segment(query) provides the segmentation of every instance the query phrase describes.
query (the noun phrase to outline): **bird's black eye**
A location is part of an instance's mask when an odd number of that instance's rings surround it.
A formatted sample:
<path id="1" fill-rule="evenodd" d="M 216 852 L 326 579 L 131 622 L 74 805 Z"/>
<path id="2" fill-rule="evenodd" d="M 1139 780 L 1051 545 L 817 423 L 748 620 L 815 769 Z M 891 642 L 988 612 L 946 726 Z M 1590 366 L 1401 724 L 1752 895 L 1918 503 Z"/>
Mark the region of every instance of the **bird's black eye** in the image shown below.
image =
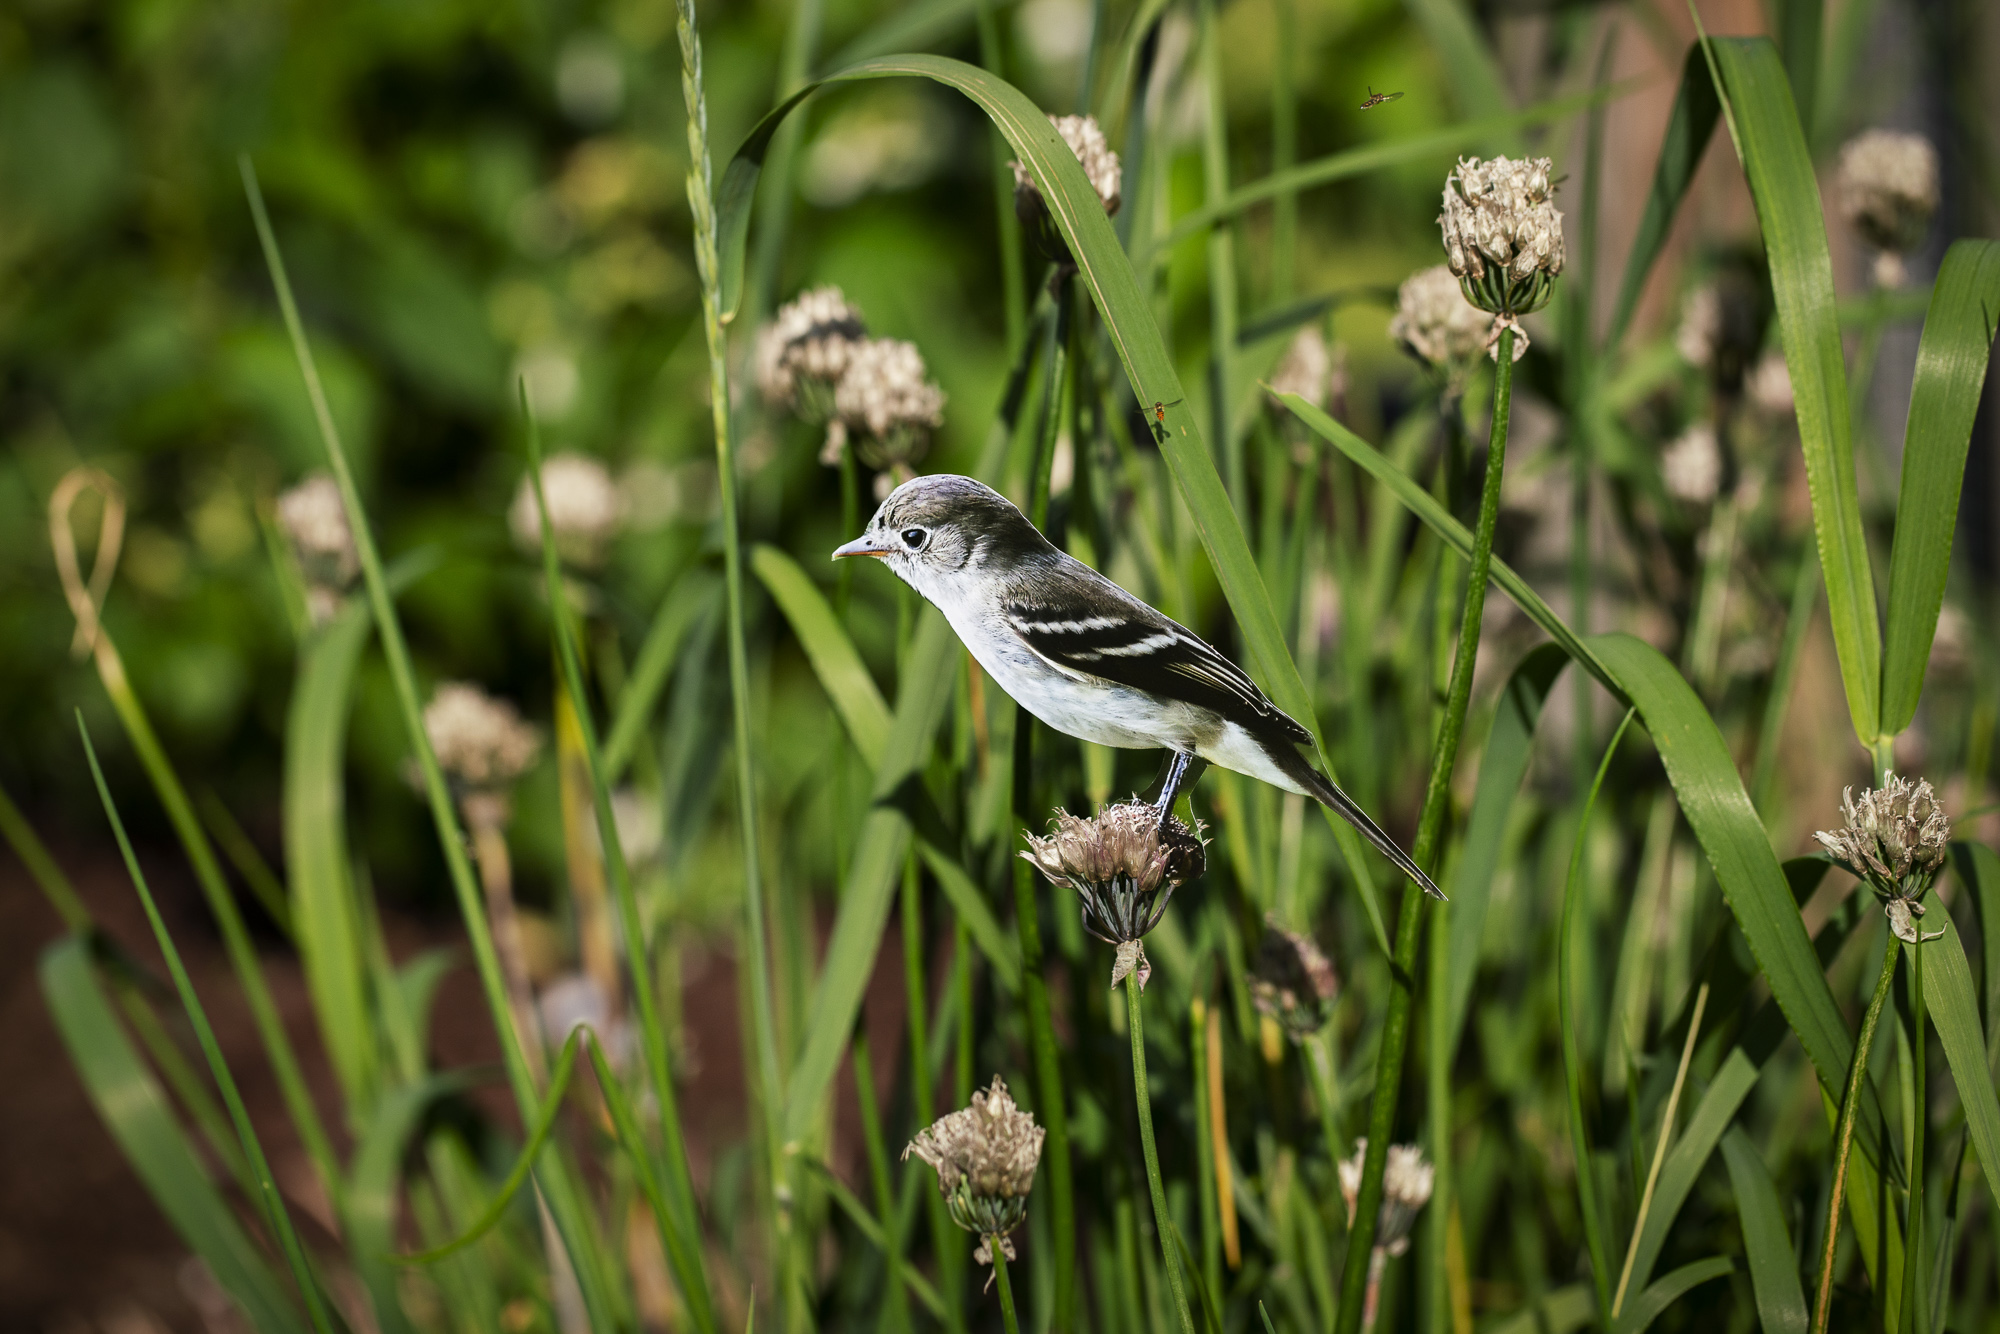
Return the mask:
<path id="1" fill-rule="evenodd" d="M 921 528 L 913 527 L 902 531 L 900 535 L 902 540 L 908 549 L 915 551 L 921 549 L 928 537 L 927 531 Z"/>

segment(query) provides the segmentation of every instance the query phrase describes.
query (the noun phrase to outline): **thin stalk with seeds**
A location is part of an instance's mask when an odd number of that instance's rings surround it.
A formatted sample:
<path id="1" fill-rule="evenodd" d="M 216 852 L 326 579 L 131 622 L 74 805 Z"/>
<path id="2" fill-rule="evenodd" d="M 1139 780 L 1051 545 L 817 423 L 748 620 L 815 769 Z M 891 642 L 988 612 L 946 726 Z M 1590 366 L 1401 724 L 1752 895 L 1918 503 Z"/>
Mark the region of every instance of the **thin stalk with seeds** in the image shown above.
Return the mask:
<path id="1" fill-rule="evenodd" d="M 1825 1334 L 1830 1314 L 1832 1278 L 1850 1153 L 1863 1081 L 1867 1073 L 1867 1061 L 1880 1015 L 1892 983 L 1900 943 L 1892 930 L 1887 937 L 1881 972 L 1857 1039 L 1835 1133 L 1835 1170 L 1828 1206 L 1818 1284 L 1811 1334 Z"/>
<path id="2" fill-rule="evenodd" d="M 1498 339 L 1490 441 L 1458 642 L 1447 693 L 1445 713 L 1436 742 L 1413 857 L 1419 866 L 1434 865 L 1450 795 L 1450 782 L 1464 728 L 1490 570 L 1510 418 L 1515 329 L 1503 328 Z M 1406 885 L 1395 939 L 1392 990 L 1382 1029 L 1363 1178 L 1349 1239 L 1336 1330 L 1348 1334 L 1360 1328 L 1367 1285 L 1368 1256 L 1372 1250 L 1408 1040 L 1418 950 L 1422 934 L 1425 893 L 1412 881 Z"/>
<path id="3" fill-rule="evenodd" d="M 1156 1231 L 1168 1284 L 1182 1334 L 1195 1334 L 1185 1289 L 1185 1282 L 1159 1167 L 1152 1119 L 1144 1041 L 1139 973 L 1135 969 L 1124 977 L 1127 1003 L 1128 1031 L 1131 1047 L 1136 1109 Z"/>

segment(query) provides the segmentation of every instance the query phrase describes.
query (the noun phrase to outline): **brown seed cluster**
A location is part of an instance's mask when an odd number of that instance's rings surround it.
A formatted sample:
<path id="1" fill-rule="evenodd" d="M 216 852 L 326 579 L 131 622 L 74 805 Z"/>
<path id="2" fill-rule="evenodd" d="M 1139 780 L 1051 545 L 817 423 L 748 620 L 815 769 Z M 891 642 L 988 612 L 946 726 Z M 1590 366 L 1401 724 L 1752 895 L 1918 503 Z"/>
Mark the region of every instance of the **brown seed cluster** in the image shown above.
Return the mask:
<path id="1" fill-rule="evenodd" d="M 1271 921 L 1266 924 L 1249 985 L 1256 1009 L 1275 1020 L 1296 1039 L 1302 1039 L 1322 1028 L 1332 1013 L 1332 1003 L 1338 994 L 1338 982 L 1331 963 L 1313 940 Z"/>
<path id="2" fill-rule="evenodd" d="M 1099 939 L 1120 947 L 1112 982 L 1116 986 L 1129 973 L 1138 972 L 1142 988 L 1149 972 L 1139 940 L 1158 924 L 1176 887 L 1187 880 L 1197 878 L 1205 871 L 1205 843 L 1200 822 L 1192 830 L 1175 816 L 1162 817 L 1149 803 L 1131 802 L 1110 805 L 1088 821 L 1058 809 L 1052 831 L 1047 837 L 1028 836 L 1028 851 L 1020 854 L 1053 883 L 1071 888 L 1080 898 L 1084 927 Z"/>
<path id="3" fill-rule="evenodd" d="M 905 1161 L 913 1154 L 933 1166 L 954 1223 L 983 1237 L 978 1259 L 990 1264 L 985 1242 L 998 1237 L 1004 1254 L 1013 1259 L 1013 1249 L 1005 1236 L 1023 1222 L 1046 1131 L 1016 1105 L 998 1074 L 988 1089 L 974 1092 L 969 1107 L 948 1114 L 920 1132 L 902 1153 Z"/>
<path id="4" fill-rule="evenodd" d="M 1857 801 L 1849 788 L 1843 789 L 1843 826 L 1838 830 L 1816 832 L 1815 838 L 1834 861 L 1871 886 L 1882 900 L 1897 937 L 1912 944 L 1918 940 L 1914 919 L 1923 915 L 1921 899 L 1945 861 L 1950 840 L 1951 826 L 1927 780 L 1911 781 L 1891 773 L 1881 788 L 1866 790 Z"/>

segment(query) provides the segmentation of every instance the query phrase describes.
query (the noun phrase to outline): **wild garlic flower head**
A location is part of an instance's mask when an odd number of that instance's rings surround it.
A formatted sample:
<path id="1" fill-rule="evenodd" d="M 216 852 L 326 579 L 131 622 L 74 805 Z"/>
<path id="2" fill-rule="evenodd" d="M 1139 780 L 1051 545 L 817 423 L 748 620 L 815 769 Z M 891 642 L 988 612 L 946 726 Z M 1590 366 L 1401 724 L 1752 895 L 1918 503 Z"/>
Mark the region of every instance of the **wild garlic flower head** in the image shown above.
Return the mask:
<path id="1" fill-rule="evenodd" d="M 1815 839 L 1838 864 L 1869 884 L 1883 901 L 1896 936 L 1912 944 L 1918 939 L 1913 919 L 1924 915 L 1920 901 L 1945 861 L 1950 840 L 1950 823 L 1927 780 L 1913 782 L 1891 773 L 1882 788 L 1866 790 L 1857 802 L 1850 788 L 1843 788 L 1843 828 L 1815 833 Z"/>
<path id="2" fill-rule="evenodd" d="M 924 358 L 912 342 L 889 339 L 866 339 L 851 346 L 845 370 L 834 391 L 833 408 L 823 460 L 838 464 L 839 450 L 851 441 L 860 460 L 868 468 L 907 470 L 927 451 L 931 432 L 942 424 L 946 397 L 942 389 L 928 379 Z"/>
<path id="3" fill-rule="evenodd" d="M 1050 120 L 1080 162 L 1107 215 L 1115 215 L 1121 206 L 1122 165 L 1118 154 L 1112 150 L 1094 116 L 1050 116 Z M 1046 203 L 1030 172 L 1018 159 L 1008 162 L 1015 179 L 1015 212 L 1044 255 L 1056 263 L 1074 268 L 1073 257 L 1048 211 Z"/>
<path id="4" fill-rule="evenodd" d="M 974 1092 L 970 1107 L 948 1114 L 918 1133 L 902 1153 L 905 1161 L 913 1154 L 935 1168 L 950 1217 L 958 1226 L 983 1238 L 977 1257 L 982 1263 L 992 1263 L 985 1243 L 998 1237 L 1004 1254 L 1011 1259 L 1015 1252 L 1005 1236 L 1025 1221 L 1027 1205 L 1046 1131 L 1016 1105 L 998 1074 L 988 1089 Z"/>
<path id="5" fill-rule="evenodd" d="M 1417 359 L 1447 375 L 1450 386 L 1461 389 L 1464 378 L 1482 351 L 1493 320 L 1468 300 L 1450 265 L 1438 265 L 1414 273 L 1399 286 L 1397 309 L 1389 324 L 1389 334 Z M 1525 344 L 1517 338 L 1515 360 L 1525 353 Z"/>
<path id="6" fill-rule="evenodd" d="M 759 332 L 755 358 L 756 380 L 765 402 L 782 406 L 813 425 L 824 423 L 831 416 L 834 387 L 845 372 L 852 352 L 868 335 L 858 311 L 848 302 L 838 287 L 830 285 L 808 290 L 783 307 Z"/>
<path id="7" fill-rule="evenodd" d="M 276 517 L 294 552 L 307 586 L 308 603 L 314 625 L 324 624 L 338 610 L 341 599 L 359 575 L 360 566 L 357 549 L 336 481 L 327 473 L 317 471 L 276 498 Z"/>
<path id="8" fill-rule="evenodd" d="M 1317 326 L 1307 325 L 1299 330 L 1271 374 L 1269 385 L 1272 394 L 1295 394 L 1324 411 L 1330 406 L 1335 370 L 1334 356 Z"/>
<path id="9" fill-rule="evenodd" d="M 1273 920 L 1267 922 L 1251 975 L 1250 988 L 1256 1009 L 1275 1020 L 1298 1041 L 1320 1030 L 1331 1016 L 1333 1002 L 1338 992 L 1338 980 L 1329 960 L 1310 937 L 1291 931 Z"/>
<path id="10" fill-rule="evenodd" d="M 1699 421 L 1687 429 L 1668 446 L 1661 457 L 1662 478 L 1668 493 L 1677 499 L 1696 505 L 1706 505 L 1714 500 L 1720 487 L 1723 463 L 1717 435 L 1712 425 Z"/>
<path id="11" fill-rule="evenodd" d="M 1939 171 L 1936 150 L 1922 135 L 1871 129 L 1848 141 L 1841 150 L 1838 173 L 1841 212 L 1868 242 L 1892 260 L 1886 271 L 1878 260 L 1877 277 L 1886 287 L 1902 281 L 1901 258 L 1922 244 L 1939 202 Z"/>
<path id="12" fill-rule="evenodd" d="M 424 728 L 439 763 L 454 786 L 462 791 L 493 791 L 508 788 L 534 763 L 542 744 L 539 730 L 522 719 L 512 703 L 493 697 L 470 683 L 448 682 L 438 685 L 423 713 Z"/>
<path id="13" fill-rule="evenodd" d="M 1552 161 L 1546 158 L 1516 159 L 1498 157 L 1488 160 L 1462 158 L 1447 179 L 1439 221 L 1451 269 L 1471 304 L 1496 315 L 1515 317 L 1540 309 L 1549 299 L 1564 263 L 1562 216 L 1553 203 Z"/>
<path id="14" fill-rule="evenodd" d="M 1396 1257 L 1406 1253 L 1414 1220 L 1433 1192 L 1436 1168 L 1425 1161 L 1420 1147 L 1413 1145 L 1390 1145 L 1383 1180 L 1383 1196 L 1377 1222 L 1375 1249 Z M 1336 1165 L 1350 1228 L 1354 1220 L 1363 1175 L 1368 1139 L 1357 1138 L 1353 1154 Z"/>
<path id="15" fill-rule="evenodd" d="M 1059 808 L 1049 836 L 1027 835 L 1028 851 L 1019 854 L 1056 884 L 1068 887 L 1080 896 L 1083 926 L 1099 939 L 1119 946 L 1112 981 L 1114 987 L 1135 972 L 1143 989 L 1150 972 L 1140 940 L 1159 923 L 1177 886 L 1205 872 L 1205 842 L 1199 820 L 1192 831 L 1175 816 L 1161 816 L 1151 804 L 1135 801 L 1106 806 L 1094 819 L 1085 820 Z"/>
<path id="16" fill-rule="evenodd" d="M 623 501 L 607 467 L 595 458 L 566 452 L 549 456 L 542 465 L 541 482 L 558 554 L 564 563 L 587 571 L 600 565 L 623 519 Z M 518 548 L 538 556 L 541 549 L 541 517 L 532 477 L 523 476 L 509 510 L 510 529 Z"/>

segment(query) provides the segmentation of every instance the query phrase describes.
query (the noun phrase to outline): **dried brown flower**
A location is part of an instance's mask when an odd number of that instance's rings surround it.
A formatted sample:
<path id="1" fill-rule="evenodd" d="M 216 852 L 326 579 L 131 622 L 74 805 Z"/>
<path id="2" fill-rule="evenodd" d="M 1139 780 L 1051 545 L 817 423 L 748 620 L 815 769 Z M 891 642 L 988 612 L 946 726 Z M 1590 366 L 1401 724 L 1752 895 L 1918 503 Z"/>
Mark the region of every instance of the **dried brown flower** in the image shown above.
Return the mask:
<path id="1" fill-rule="evenodd" d="M 1435 1180 L 1435 1167 L 1425 1161 L 1420 1147 L 1413 1145 L 1390 1145 L 1382 1184 L 1384 1192 L 1377 1223 L 1375 1249 L 1396 1257 L 1408 1250 L 1408 1238 L 1416 1216 L 1431 1196 Z M 1338 1174 L 1350 1226 L 1354 1220 L 1366 1157 L 1367 1138 L 1357 1138 L 1353 1154 L 1338 1164 Z"/>
<path id="2" fill-rule="evenodd" d="M 1192 831 L 1175 816 L 1162 817 L 1150 804 L 1137 801 L 1110 805 L 1089 821 L 1058 809 L 1050 836 L 1028 836 L 1029 849 L 1021 855 L 1054 883 L 1073 889 L 1080 896 L 1084 927 L 1099 939 L 1120 946 L 1112 986 L 1136 970 L 1143 988 L 1149 973 L 1140 939 L 1157 925 L 1178 885 L 1205 872 L 1205 845 L 1199 820 Z"/>
<path id="3" fill-rule="evenodd" d="M 1843 828 L 1815 833 L 1815 838 L 1835 862 L 1869 884 L 1882 900 L 1896 935 L 1907 943 L 1918 942 L 1914 919 L 1923 916 L 1922 898 L 1945 861 L 1950 840 L 1950 823 L 1927 780 L 1913 782 L 1891 773 L 1881 789 L 1866 790 L 1856 802 L 1849 787 L 1843 790 Z"/>
<path id="4" fill-rule="evenodd" d="M 839 288 L 830 285 L 808 290 L 780 309 L 759 333 L 755 361 L 758 386 L 765 401 L 788 409 L 810 424 L 822 424 L 832 416 L 834 388 L 845 373 L 852 353 L 868 336 L 858 310 L 847 301 Z"/>
<path id="5" fill-rule="evenodd" d="M 946 1115 L 917 1134 L 902 1153 L 905 1161 L 913 1154 L 934 1167 L 951 1217 L 958 1226 L 983 1238 L 976 1258 L 991 1263 L 986 1244 L 997 1238 L 1006 1257 L 1015 1258 L 1007 1235 L 1023 1222 L 1046 1131 L 1016 1105 L 998 1074 L 988 1089 L 974 1092 L 969 1107 Z"/>
<path id="6" fill-rule="evenodd" d="M 1488 160 L 1462 158 L 1447 179 L 1439 221 L 1450 266 L 1468 300 L 1479 308 L 1510 319 L 1542 308 L 1552 295 L 1554 279 L 1562 272 L 1565 256 L 1561 214 L 1553 205 L 1552 161 L 1546 158 L 1516 159 L 1498 157 Z"/>
<path id="7" fill-rule="evenodd" d="M 1331 1016 L 1332 1003 L 1338 993 L 1338 982 L 1331 963 L 1311 938 L 1289 930 L 1271 919 L 1266 925 L 1249 982 L 1253 1001 L 1259 1011 L 1275 1020 L 1297 1040 L 1317 1032 Z"/>

